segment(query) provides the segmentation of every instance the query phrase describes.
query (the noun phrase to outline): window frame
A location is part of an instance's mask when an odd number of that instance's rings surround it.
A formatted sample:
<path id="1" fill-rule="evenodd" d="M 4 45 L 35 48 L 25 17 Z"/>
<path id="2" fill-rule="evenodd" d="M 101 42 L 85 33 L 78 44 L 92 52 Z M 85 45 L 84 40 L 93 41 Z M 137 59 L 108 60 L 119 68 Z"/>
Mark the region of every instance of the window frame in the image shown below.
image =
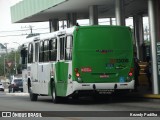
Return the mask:
<path id="1" fill-rule="evenodd" d="M 57 60 L 57 48 L 59 48 L 57 47 L 58 45 L 57 45 L 57 38 L 51 38 L 51 39 L 49 39 L 49 61 L 56 61 Z M 52 56 L 52 51 L 54 53 L 55 52 L 55 56 Z M 55 47 L 53 46 L 53 43 L 55 43 Z M 55 59 L 53 59 L 52 57 L 55 57 Z M 55 51 L 56 51 L 56 52 Z M 53 54 L 54 55 L 54 54 Z"/>
<path id="2" fill-rule="evenodd" d="M 44 62 L 44 41 L 42 39 L 39 43 L 39 62 Z M 41 45 L 41 43 L 42 43 L 42 44 Z"/>
<path id="3" fill-rule="evenodd" d="M 39 62 L 39 42 L 35 42 L 34 44 L 35 48 L 34 46 L 35 52 L 35 56 L 34 54 L 35 58 L 35 62 Z"/>
<path id="4" fill-rule="evenodd" d="M 33 47 L 33 43 L 29 43 L 28 48 L 28 60 L 27 58 L 28 63 L 33 63 L 33 51 L 34 53 L 33 49 L 34 45 Z"/>
<path id="5" fill-rule="evenodd" d="M 66 37 L 64 45 L 64 59 L 69 61 L 73 60 L 72 59 L 72 55 L 73 43 L 73 35 L 70 35 L 66 36 Z M 69 58 L 67 59 L 66 56 L 67 58 L 66 53 L 66 49 L 68 49 L 70 49 L 71 58 Z M 71 40 L 70 45 L 70 47 L 68 48 L 67 45 L 67 40 L 68 42 L 67 38 L 70 37 L 71 37 L 70 42 Z"/>
<path id="6" fill-rule="evenodd" d="M 49 39 L 45 39 L 43 45 L 44 43 L 43 52 L 44 56 L 43 54 L 44 58 L 43 57 L 44 61 L 44 62 L 48 62 L 49 60 Z M 45 44 L 47 41 L 47 46 L 46 44 L 47 47 L 45 49 Z M 46 55 L 46 56 L 45 57 L 45 55 Z"/>
<path id="7" fill-rule="evenodd" d="M 61 60 L 65 60 L 65 42 L 66 36 L 62 36 L 60 37 L 59 38 L 59 56 L 60 54 L 59 59 Z M 63 40 L 63 44 L 61 45 L 61 40 L 62 38 Z M 62 45 L 63 47 L 63 49 L 61 51 L 61 47 Z M 63 53 L 63 57 L 62 55 Z M 62 51 L 63 51 L 63 52 L 62 53 Z"/>

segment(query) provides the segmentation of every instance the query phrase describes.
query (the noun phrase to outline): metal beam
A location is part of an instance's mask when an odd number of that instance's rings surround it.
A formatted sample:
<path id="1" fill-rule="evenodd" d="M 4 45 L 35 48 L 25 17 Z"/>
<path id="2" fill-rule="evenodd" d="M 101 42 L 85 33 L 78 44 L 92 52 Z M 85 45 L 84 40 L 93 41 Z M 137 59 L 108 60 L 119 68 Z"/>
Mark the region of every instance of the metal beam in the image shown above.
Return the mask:
<path id="1" fill-rule="evenodd" d="M 110 18 L 110 25 L 113 25 L 112 18 Z"/>
<path id="2" fill-rule="evenodd" d="M 67 26 L 68 28 L 76 25 L 77 21 L 77 13 L 68 13 L 67 16 Z"/>
<path id="3" fill-rule="evenodd" d="M 59 30 L 59 20 L 57 19 L 51 19 L 50 18 L 49 23 L 50 32 L 53 32 Z"/>
<path id="4" fill-rule="evenodd" d="M 94 6 L 90 6 L 89 9 L 89 21 L 90 25 L 98 25 L 98 6 L 96 5 L 92 5 Z"/>
<path id="5" fill-rule="evenodd" d="M 116 23 L 117 25 L 121 25 L 125 26 L 125 18 L 124 14 L 125 16 L 124 4 L 124 0 L 115 0 L 115 9 Z"/>
<path id="6" fill-rule="evenodd" d="M 154 94 L 159 94 L 158 78 L 158 74 L 157 61 L 157 39 L 158 37 L 156 23 L 156 7 L 155 0 L 148 0 L 148 5 L 149 21 L 150 27 L 151 43 L 151 47 L 152 63 L 152 67 L 153 83 L 153 90 Z"/>
<path id="7" fill-rule="evenodd" d="M 142 50 L 142 45 L 144 42 L 144 38 L 143 23 L 143 16 L 138 14 L 137 14 L 133 16 L 134 30 L 134 34 L 136 43 L 137 53 L 137 57 L 141 60 L 143 60 L 142 56 L 143 57 L 142 53 L 143 49 Z"/>

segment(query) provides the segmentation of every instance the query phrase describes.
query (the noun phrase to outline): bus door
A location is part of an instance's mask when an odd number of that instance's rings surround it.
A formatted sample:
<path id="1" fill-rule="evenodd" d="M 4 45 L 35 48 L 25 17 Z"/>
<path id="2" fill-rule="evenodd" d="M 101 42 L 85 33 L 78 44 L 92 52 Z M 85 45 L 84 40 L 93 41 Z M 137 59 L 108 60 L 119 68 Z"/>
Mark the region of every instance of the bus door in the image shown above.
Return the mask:
<path id="1" fill-rule="evenodd" d="M 21 46 L 23 47 L 21 50 L 21 61 L 22 69 L 22 73 L 23 87 L 23 92 L 26 93 L 28 92 L 28 85 L 27 87 L 28 78 L 27 73 L 28 75 L 27 66 L 27 47 L 26 49 L 25 45 Z"/>
<path id="2" fill-rule="evenodd" d="M 35 46 L 34 49 L 34 54 L 35 54 L 33 58 L 33 63 L 32 70 L 33 78 L 32 82 L 34 83 L 34 88 L 33 89 L 37 90 L 38 86 L 39 88 L 38 82 L 39 84 L 38 77 L 38 52 L 39 46 L 39 42 L 35 42 L 34 45 Z M 37 92 L 37 91 L 36 90 L 36 92 Z"/>
<path id="3" fill-rule="evenodd" d="M 66 38 L 65 36 L 61 36 L 60 38 L 59 36 L 59 47 L 60 53 L 59 51 L 60 55 L 59 54 L 58 62 L 56 64 L 56 78 L 57 82 L 56 87 L 56 91 L 58 96 L 65 96 L 66 94 L 67 87 L 68 73 L 68 64 L 65 60 L 65 42 Z"/>

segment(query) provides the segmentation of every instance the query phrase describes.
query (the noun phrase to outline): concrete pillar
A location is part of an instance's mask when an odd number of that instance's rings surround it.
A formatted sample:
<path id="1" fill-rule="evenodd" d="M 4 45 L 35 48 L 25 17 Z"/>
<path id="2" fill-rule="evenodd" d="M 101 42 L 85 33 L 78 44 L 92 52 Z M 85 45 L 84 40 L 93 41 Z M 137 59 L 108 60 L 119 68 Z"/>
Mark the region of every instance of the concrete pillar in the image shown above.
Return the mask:
<path id="1" fill-rule="evenodd" d="M 157 23 L 156 19 L 157 21 L 156 14 L 156 1 L 154 0 L 148 0 L 148 6 L 149 20 L 150 28 L 151 44 L 151 53 L 152 57 L 151 55 L 152 59 L 151 57 L 152 61 L 152 68 L 153 84 L 153 90 L 154 94 L 158 94 L 160 93 L 159 89 L 158 74 L 157 59 L 157 48 L 156 50 L 157 44 L 158 35 L 157 28 Z"/>
<path id="2" fill-rule="evenodd" d="M 98 25 L 98 6 L 96 5 L 92 5 L 94 6 L 89 6 L 89 24 L 92 25 Z"/>
<path id="3" fill-rule="evenodd" d="M 112 18 L 110 18 L 110 25 L 113 25 L 112 20 Z"/>
<path id="4" fill-rule="evenodd" d="M 116 20 L 116 24 L 119 25 L 125 26 L 125 15 L 124 4 L 124 0 L 115 0 L 115 12 Z"/>
<path id="5" fill-rule="evenodd" d="M 76 25 L 77 21 L 77 13 L 68 13 L 67 16 L 67 26 L 68 28 Z"/>
<path id="6" fill-rule="evenodd" d="M 143 23 L 143 16 L 141 15 L 137 15 L 139 14 L 133 16 L 134 30 L 134 35 L 136 43 L 136 45 L 137 57 L 141 60 L 143 60 L 143 48 L 142 47 L 144 42 L 144 38 Z"/>
<path id="7" fill-rule="evenodd" d="M 65 28 L 64 19 L 62 22 L 62 28 L 64 29 Z"/>
<path id="8" fill-rule="evenodd" d="M 50 32 L 53 32 L 59 30 L 59 20 L 57 19 L 51 19 L 50 21 L 49 19 L 49 24 Z"/>

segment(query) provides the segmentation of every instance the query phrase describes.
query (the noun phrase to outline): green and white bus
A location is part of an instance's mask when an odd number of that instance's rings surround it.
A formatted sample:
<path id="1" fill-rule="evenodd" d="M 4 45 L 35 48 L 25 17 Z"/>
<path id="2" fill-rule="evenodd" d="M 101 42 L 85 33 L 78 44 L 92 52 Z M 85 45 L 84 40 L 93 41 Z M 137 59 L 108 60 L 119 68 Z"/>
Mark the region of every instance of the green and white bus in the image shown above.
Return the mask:
<path id="1" fill-rule="evenodd" d="M 27 48 L 24 48 L 21 52 L 22 62 L 24 67 L 23 72 L 23 78 L 26 82 L 27 86 L 27 91 L 29 92 L 31 101 L 37 101 L 38 95 L 46 95 L 51 96 L 54 103 L 58 102 L 60 98 L 65 98 L 70 96 L 79 95 L 87 93 L 99 94 L 104 93 L 112 92 L 116 90 L 130 90 L 134 89 L 133 62 L 133 52 L 132 35 L 131 31 L 129 27 L 115 26 L 75 26 L 75 27 L 60 31 L 38 36 L 33 38 L 32 42 L 29 43 Z"/>

